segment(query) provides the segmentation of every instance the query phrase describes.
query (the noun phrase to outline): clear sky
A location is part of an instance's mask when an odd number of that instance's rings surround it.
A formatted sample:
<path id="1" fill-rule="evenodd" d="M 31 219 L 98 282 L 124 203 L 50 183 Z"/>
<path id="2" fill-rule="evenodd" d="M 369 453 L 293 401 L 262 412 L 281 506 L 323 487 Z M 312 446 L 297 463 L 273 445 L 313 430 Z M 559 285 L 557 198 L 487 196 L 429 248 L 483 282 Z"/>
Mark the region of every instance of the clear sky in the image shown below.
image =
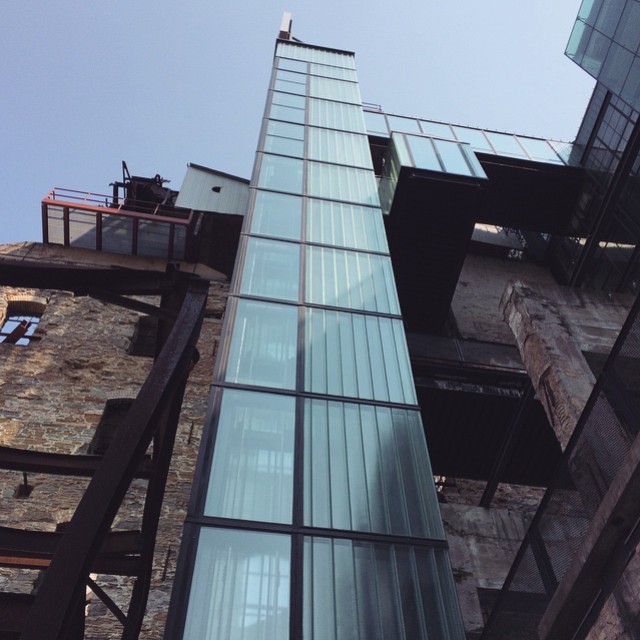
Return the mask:
<path id="1" fill-rule="evenodd" d="M 132 174 L 152 176 L 159 173 L 178 189 L 189 161 L 250 178 L 276 36 L 283 11 L 293 13 L 293 35 L 305 42 L 355 51 L 363 99 L 391 112 L 563 140 L 573 140 L 594 82 L 562 54 L 580 4 L 579 0 L 406 0 L 397 4 L 384 0 L 286 0 L 286 6 L 270 0 L 149 1 L 25 0 L 0 2 L 0 186 L 0 243 L 41 239 L 40 201 L 53 186 L 110 193 L 109 183 L 121 177 L 120 162 L 125 159 Z"/>

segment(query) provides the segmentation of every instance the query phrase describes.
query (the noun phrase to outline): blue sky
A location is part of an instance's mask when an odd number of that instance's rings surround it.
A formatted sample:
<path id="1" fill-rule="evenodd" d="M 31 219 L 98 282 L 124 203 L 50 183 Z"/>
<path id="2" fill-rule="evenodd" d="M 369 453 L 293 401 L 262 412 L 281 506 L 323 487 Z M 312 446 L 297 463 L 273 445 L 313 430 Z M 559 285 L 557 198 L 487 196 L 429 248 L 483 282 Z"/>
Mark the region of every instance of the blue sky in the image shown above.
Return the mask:
<path id="1" fill-rule="evenodd" d="M 105 3 L 70 0 L 52 2 L 26 0 L 0 3 L 0 123 L 0 188 L 0 243 L 41 239 L 40 201 L 53 186 L 109 193 L 108 183 L 119 178 L 122 159 L 136 175 L 162 174 L 178 189 L 189 161 L 250 178 L 276 35 L 283 11 L 293 12 L 293 35 L 306 42 L 355 51 L 363 99 L 392 112 L 564 140 L 573 140 L 594 82 L 563 54 L 580 2 L 576 0 L 447 0 L 408 0 L 395 6 L 386 1 L 290 0 L 284 5 L 268 0 L 242 2 L 115 0 Z"/>

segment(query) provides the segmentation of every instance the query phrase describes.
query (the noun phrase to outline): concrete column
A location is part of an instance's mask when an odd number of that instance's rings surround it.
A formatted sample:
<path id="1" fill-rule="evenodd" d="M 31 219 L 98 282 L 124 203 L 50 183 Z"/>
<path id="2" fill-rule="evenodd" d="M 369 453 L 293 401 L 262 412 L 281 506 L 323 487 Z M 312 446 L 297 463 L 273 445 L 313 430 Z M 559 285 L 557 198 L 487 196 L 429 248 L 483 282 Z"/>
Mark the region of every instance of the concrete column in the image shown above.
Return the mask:
<path id="1" fill-rule="evenodd" d="M 500 303 L 500 309 L 515 337 L 524 364 L 538 397 L 564 451 L 594 385 L 595 379 L 577 343 L 571 334 L 556 304 L 539 293 L 520 282 L 508 283 Z"/>

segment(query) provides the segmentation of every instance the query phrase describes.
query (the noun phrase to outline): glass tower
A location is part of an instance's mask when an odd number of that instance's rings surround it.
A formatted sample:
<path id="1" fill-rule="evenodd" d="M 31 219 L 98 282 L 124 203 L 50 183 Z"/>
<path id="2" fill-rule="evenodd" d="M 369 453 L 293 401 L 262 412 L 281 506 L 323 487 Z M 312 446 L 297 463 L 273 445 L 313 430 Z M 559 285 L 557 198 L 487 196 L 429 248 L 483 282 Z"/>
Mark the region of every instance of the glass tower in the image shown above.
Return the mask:
<path id="1" fill-rule="evenodd" d="M 280 40 L 277 47 L 252 181 L 249 209 L 244 224 L 218 362 L 213 381 L 209 413 L 173 599 L 168 636 L 189 639 L 309 639 L 462 639 L 464 635 L 413 382 L 363 116 L 353 54 Z"/>

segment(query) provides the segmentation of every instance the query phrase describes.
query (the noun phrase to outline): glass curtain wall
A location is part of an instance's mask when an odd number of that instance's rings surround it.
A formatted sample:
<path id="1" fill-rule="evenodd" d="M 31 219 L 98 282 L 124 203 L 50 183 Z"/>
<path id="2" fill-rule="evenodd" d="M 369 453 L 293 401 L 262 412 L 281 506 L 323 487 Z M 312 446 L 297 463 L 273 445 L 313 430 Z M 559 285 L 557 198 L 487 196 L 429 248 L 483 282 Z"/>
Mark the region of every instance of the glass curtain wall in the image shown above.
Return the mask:
<path id="1" fill-rule="evenodd" d="M 278 42 L 252 184 L 249 214 L 245 220 L 209 412 L 182 560 L 187 577 L 174 601 L 173 637 L 203 640 L 419 639 L 460 640 L 464 637 L 412 376 L 371 161 L 352 54 L 284 42 Z"/>

